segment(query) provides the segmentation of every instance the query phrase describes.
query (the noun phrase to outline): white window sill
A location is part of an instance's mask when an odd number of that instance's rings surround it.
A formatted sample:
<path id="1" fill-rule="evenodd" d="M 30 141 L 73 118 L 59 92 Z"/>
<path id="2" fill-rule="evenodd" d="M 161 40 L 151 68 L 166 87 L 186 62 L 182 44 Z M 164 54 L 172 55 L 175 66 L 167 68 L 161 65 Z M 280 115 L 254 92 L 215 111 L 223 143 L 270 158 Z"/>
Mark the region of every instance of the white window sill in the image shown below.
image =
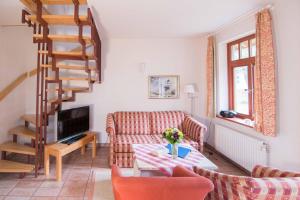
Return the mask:
<path id="1" fill-rule="evenodd" d="M 254 124 L 253 121 L 239 118 L 225 118 L 219 115 L 217 115 L 218 120 L 219 119 L 224 120 L 238 124 L 244 126 L 251 128 L 254 128 Z"/>

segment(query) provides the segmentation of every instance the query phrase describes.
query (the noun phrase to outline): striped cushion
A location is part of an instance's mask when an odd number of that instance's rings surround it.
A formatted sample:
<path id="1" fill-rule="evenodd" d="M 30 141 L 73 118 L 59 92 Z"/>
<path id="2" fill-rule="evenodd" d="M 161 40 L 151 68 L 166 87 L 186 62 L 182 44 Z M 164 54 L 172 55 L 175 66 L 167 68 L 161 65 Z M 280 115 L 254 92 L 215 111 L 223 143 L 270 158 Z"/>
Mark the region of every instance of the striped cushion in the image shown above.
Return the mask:
<path id="1" fill-rule="evenodd" d="M 114 115 L 116 130 L 116 134 L 150 134 L 149 117 L 149 113 L 147 112 L 115 112 Z"/>
<path id="2" fill-rule="evenodd" d="M 129 152 L 133 152 L 131 143 L 132 144 L 148 144 L 155 143 L 155 142 L 151 136 L 152 135 L 117 135 L 116 137 L 116 141 L 114 147 L 114 151 L 117 152 L 121 152 L 125 153 Z"/>
<path id="3" fill-rule="evenodd" d="M 168 128 L 175 128 L 175 127 L 181 130 L 182 130 L 182 126 L 184 119 L 185 115 L 184 112 L 178 111 L 163 111 L 159 112 L 151 112 L 150 115 L 150 120 L 151 134 L 161 134 Z"/>
<path id="4" fill-rule="evenodd" d="M 194 166 L 194 171 L 198 174 L 205 177 L 209 178 L 213 182 L 215 187 L 213 192 L 209 193 L 208 199 L 225 200 L 231 199 L 236 200 L 240 199 L 243 200 L 264 200 L 271 199 L 269 200 L 278 199 L 283 199 L 281 200 L 290 199 L 300 199 L 300 178 L 257 178 L 238 176 L 228 175 L 195 167 Z"/>
<path id="5" fill-rule="evenodd" d="M 300 178 L 252 178 L 252 179 L 249 183 L 249 184 L 251 188 L 251 199 L 276 199 L 287 200 L 292 199 L 299 200 L 300 198 Z"/>
<path id="6" fill-rule="evenodd" d="M 163 139 L 163 138 L 162 134 L 158 135 L 151 135 L 153 139 L 155 144 L 168 144 L 167 140 Z"/>
<path id="7" fill-rule="evenodd" d="M 133 152 L 131 143 L 132 144 L 168 144 L 168 142 L 165 138 L 164 140 L 161 135 L 117 135 L 116 137 L 116 141 L 114 147 L 114 151 L 117 152 Z M 195 148 L 196 149 L 198 149 L 198 143 L 194 141 L 187 137 L 186 136 L 182 142 L 184 144 L 188 144 Z"/>
<path id="8" fill-rule="evenodd" d="M 291 172 L 287 171 L 282 171 L 278 169 L 269 167 L 261 166 L 262 165 L 258 165 L 256 166 L 255 166 L 252 172 L 252 177 L 258 178 L 263 177 L 300 177 L 300 173 Z"/>

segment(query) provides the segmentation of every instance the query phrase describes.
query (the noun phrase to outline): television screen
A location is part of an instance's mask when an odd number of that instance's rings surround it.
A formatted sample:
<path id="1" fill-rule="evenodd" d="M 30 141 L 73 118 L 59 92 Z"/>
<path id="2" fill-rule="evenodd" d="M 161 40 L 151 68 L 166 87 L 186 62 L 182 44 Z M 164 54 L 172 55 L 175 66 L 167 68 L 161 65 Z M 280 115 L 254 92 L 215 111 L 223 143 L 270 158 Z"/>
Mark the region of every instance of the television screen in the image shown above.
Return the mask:
<path id="1" fill-rule="evenodd" d="M 80 133 L 82 133 L 89 130 L 89 106 L 84 106 L 86 107 L 72 108 L 74 109 L 63 110 L 58 112 L 57 135 L 58 140 L 69 138 Z"/>

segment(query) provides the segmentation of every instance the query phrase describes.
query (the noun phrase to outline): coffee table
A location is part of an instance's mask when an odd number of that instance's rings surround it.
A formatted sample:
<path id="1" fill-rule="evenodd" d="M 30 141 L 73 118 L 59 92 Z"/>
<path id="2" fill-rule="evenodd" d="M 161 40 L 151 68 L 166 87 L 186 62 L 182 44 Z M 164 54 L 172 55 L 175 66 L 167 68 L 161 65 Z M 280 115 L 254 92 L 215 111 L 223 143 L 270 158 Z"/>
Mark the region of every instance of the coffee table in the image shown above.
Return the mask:
<path id="1" fill-rule="evenodd" d="M 192 146 L 184 144 L 180 144 L 180 145 L 191 149 L 191 151 L 184 159 L 179 157 L 174 160 L 170 154 L 164 153 L 158 155 L 152 154 L 159 149 L 163 149 L 167 144 L 132 144 L 134 155 L 134 176 L 172 176 L 173 168 L 178 165 L 191 169 L 194 167 L 198 167 L 211 170 L 216 170 L 219 168 L 202 154 L 194 148 Z"/>

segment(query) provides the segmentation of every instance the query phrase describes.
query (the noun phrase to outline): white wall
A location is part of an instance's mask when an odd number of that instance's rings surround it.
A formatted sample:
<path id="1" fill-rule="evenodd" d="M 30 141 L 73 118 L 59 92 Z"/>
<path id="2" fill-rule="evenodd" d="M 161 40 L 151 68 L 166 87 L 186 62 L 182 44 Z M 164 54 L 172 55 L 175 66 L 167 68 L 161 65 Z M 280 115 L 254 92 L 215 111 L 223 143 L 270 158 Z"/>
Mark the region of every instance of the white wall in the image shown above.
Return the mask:
<path id="1" fill-rule="evenodd" d="M 299 79 L 300 69 L 299 65 L 300 45 L 300 25 L 300 0 L 293 0 L 285 1 L 275 0 L 273 3 L 274 7 L 272 11 L 274 27 L 274 32 L 275 44 L 277 55 L 277 80 L 278 84 L 277 107 L 277 126 L 278 134 L 275 138 L 263 136 L 252 129 L 218 119 L 214 122 L 227 127 L 239 134 L 247 134 L 261 139 L 267 142 L 270 146 L 269 165 L 283 169 L 300 170 L 300 161 L 298 158 L 300 154 L 300 141 L 299 137 L 300 129 L 299 125 L 300 95 L 298 85 L 300 84 Z M 255 30 L 255 17 L 253 15 L 229 26 L 217 33 L 218 55 L 222 55 L 222 45 L 227 42 L 236 38 L 244 34 L 248 34 L 254 30 Z M 214 145 L 214 134 L 213 131 L 209 141 L 210 145 Z M 219 107 L 224 104 L 221 99 L 219 102 Z M 218 67 L 222 67 L 222 62 L 220 62 Z M 219 86 L 225 83 L 223 82 L 219 82 Z M 219 93 L 219 97 L 222 97 L 222 93 Z M 219 61 L 223 59 L 220 57 Z"/>
<path id="2" fill-rule="evenodd" d="M 108 142 L 105 131 L 105 121 L 107 113 L 118 111 L 142 111 L 165 110 L 182 110 L 189 111 L 190 103 L 183 91 L 184 85 L 190 83 L 196 83 L 202 90 L 202 86 L 198 84 L 200 80 L 198 76 L 202 76 L 200 69 L 200 65 L 204 62 L 201 58 L 201 44 L 204 40 L 194 39 L 111 39 L 104 42 L 103 56 L 104 78 L 102 84 L 94 84 L 94 89 L 92 93 L 88 94 L 78 94 L 75 103 L 65 103 L 64 108 L 88 104 L 92 105 L 93 114 L 92 125 L 93 130 L 100 132 L 100 143 Z M 168 100 L 166 99 L 148 99 L 148 75 L 180 75 L 180 98 Z M 140 69 L 140 63 L 146 63 L 146 71 L 143 73 Z M 197 112 L 200 112 L 200 107 L 197 105 Z"/>
<path id="3" fill-rule="evenodd" d="M 32 30 L 27 27 L 0 27 L 0 90 L 3 89 L 20 75 L 25 72 L 26 72 L 29 65 L 32 69 L 35 65 L 35 56 L 34 47 L 32 43 Z M 8 135 L 7 136 L 7 131 L 22 122 L 18 119 L 26 112 L 26 89 L 27 91 L 26 81 L 19 86 L 3 100 L 0 103 L 0 142 L 6 141 L 10 139 Z M 31 89 L 33 89 L 31 85 Z"/>

